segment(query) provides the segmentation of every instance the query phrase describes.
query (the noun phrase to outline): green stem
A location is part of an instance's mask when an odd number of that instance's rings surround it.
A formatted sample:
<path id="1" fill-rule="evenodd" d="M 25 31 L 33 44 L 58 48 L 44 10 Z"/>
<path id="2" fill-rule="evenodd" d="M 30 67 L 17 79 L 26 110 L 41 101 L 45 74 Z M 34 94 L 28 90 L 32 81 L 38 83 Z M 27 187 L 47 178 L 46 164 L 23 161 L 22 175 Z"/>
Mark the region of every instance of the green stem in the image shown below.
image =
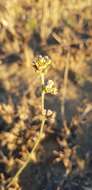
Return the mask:
<path id="1" fill-rule="evenodd" d="M 41 102 L 42 106 L 42 121 L 40 131 L 40 133 L 37 140 L 36 139 L 36 143 L 35 143 L 33 148 L 29 155 L 27 160 L 23 165 L 18 171 L 15 175 L 11 182 L 9 183 L 8 187 L 9 187 L 15 182 L 19 179 L 18 178 L 22 172 L 26 167 L 32 158 L 33 153 L 34 153 L 42 139 L 44 124 L 45 124 L 45 120 L 44 107 L 45 93 L 43 89 L 42 92 Z M 44 88 L 44 74 L 41 74 L 41 78 L 42 88 Z"/>
<path id="2" fill-rule="evenodd" d="M 42 120 L 40 132 L 40 135 L 42 135 L 45 121 L 45 112 L 44 105 L 45 97 L 45 93 L 43 89 L 44 89 L 44 73 L 42 73 L 41 76 L 42 90 L 41 104 L 42 106 Z"/>
<path id="3" fill-rule="evenodd" d="M 29 155 L 27 160 L 23 165 L 18 171 L 13 178 L 11 182 L 10 182 L 8 187 L 9 187 L 15 182 L 19 179 L 18 178 L 22 172 L 26 167 L 32 158 L 32 156 L 35 151 L 37 147 L 40 142 L 40 139 L 39 136 L 30 154 Z"/>

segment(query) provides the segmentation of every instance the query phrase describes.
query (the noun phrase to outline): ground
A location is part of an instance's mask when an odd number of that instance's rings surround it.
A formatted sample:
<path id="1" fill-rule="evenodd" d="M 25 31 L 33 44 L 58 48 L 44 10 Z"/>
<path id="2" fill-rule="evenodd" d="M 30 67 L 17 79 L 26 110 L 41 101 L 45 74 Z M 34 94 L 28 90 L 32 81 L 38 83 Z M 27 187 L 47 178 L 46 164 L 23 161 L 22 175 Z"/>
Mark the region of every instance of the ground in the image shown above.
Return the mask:
<path id="1" fill-rule="evenodd" d="M 53 3 L 49 0 L 44 3 L 41 1 L 20 1 L 18 5 L 16 0 L 14 5 L 8 0 L 6 5 L 0 1 L 0 13 L 1 17 L 0 22 L 0 190 L 74 190 L 92 190 L 92 128 L 91 130 L 92 124 L 92 13 L 91 2 L 87 4 L 86 1 L 67 3 L 63 0 L 62 3 L 58 0 L 53 1 Z M 46 120 L 44 128 L 44 137 L 35 153 L 33 160 L 30 161 L 19 177 L 19 184 L 15 184 L 15 186 L 9 187 L 8 185 L 18 170 L 26 161 L 29 153 L 32 149 L 35 143 L 41 124 L 41 85 L 40 78 L 33 68 L 33 61 L 36 56 L 41 54 L 49 56 L 52 61 L 52 64 L 45 77 L 45 84 L 49 79 L 54 81 L 57 88 L 57 94 L 53 95 L 47 94 L 45 97 L 45 108 L 47 112 Z M 63 97 L 64 99 L 65 115 L 66 125 L 63 125 L 62 111 L 63 101 Z M 67 84 L 66 89 L 64 80 L 66 69 L 67 71 Z M 65 67 L 69 63 L 69 68 Z M 50 116 L 48 110 L 51 110 Z M 62 151 L 64 156 L 62 160 Z M 65 89 L 66 93 L 64 94 Z"/>

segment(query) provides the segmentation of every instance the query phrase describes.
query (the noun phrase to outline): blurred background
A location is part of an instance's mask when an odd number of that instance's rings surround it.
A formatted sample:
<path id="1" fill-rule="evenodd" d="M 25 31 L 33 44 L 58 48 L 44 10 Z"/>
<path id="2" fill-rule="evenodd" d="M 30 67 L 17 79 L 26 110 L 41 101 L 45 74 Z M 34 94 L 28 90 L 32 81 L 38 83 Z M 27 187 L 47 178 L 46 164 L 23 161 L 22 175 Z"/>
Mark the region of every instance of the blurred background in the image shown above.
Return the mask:
<path id="1" fill-rule="evenodd" d="M 21 165 L 27 158 L 28 152 L 30 152 L 32 148 L 41 123 L 41 91 L 40 78 L 34 70 L 32 66 L 33 61 L 37 55 L 48 55 L 51 59 L 53 63 L 48 72 L 45 78 L 45 83 L 49 79 L 54 80 L 58 90 L 58 95 L 47 95 L 45 99 L 45 108 L 52 111 L 51 119 L 49 115 L 45 125 L 46 138 L 40 147 L 32 166 L 29 166 L 27 171 L 23 173 L 28 177 L 21 179 L 19 188 L 23 190 L 55 190 L 61 190 L 61 185 L 64 190 L 75 190 L 76 188 L 80 190 L 92 190 L 92 173 L 90 169 L 92 166 L 92 128 L 92 64 L 92 0 L 28 0 L 0 0 L 0 190 L 9 190 L 6 183 L 16 172 Z M 56 155 L 60 157 L 58 152 L 61 151 L 60 142 L 57 140 L 61 133 L 62 127 L 62 102 L 64 103 L 65 111 L 65 117 L 69 127 L 71 135 L 69 140 L 70 144 L 70 149 L 78 144 L 78 148 L 77 152 L 79 157 L 75 156 L 77 165 L 75 168 L 74 154 L 72 159 L 74 163 L 73 167 L 73 171 L 77 171 L 75 176 L 73 173 L 64 185 L 61 180 L 64 178 L 64 169 L 61 163 L 55 164 L 53 166 L 53 151 L 57 151 Z M 65 70 L 67 70 L 67 84 L 65 87 Z M 82 171 L 85 167 L 85 172 L 81 172 L 81 176 L 79 176 L 78 171 L 79 167 Z M 17 190 L 19 187 L 13 187 L 13 189 Z M 77 126 L 72 130 L 73 126 Z M 86 189 L 87 186 L 90 189 Z M 88 184 L 85 183 L 86 180 Z"/>

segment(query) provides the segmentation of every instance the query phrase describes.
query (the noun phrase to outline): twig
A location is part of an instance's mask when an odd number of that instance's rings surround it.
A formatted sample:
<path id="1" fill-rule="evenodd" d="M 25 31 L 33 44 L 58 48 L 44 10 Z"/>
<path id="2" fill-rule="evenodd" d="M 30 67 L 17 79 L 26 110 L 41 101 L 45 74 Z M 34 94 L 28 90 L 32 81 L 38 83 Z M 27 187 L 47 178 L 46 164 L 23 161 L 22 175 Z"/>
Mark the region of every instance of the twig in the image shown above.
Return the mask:
<path id="1" fill-rule="evenodd" d="M 69 68 L 69 53 L 68 55 L 65 66 L 64 79 L 64 86 L 63 93 L 62 102 L 61 111 L 63 124 L 64 126 L 66 122 L 65 111 L 65 102 L 67 91 L 68 78 Z"/>

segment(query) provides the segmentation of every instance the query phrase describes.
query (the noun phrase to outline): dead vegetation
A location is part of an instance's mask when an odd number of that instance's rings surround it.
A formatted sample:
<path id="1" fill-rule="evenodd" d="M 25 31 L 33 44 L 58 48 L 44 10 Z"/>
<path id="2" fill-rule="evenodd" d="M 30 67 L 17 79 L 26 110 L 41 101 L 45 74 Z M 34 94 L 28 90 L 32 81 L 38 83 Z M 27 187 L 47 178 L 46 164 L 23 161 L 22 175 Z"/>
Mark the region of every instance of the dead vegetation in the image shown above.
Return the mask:
<path id="1" fill-rule="evenodd" d="M 92 134 L 92 59 L 92 0 L 76 1 L 54 0 L 53 2 L 50 0 L 45 1 L 39 0 L 19 0 L 21 1 L 11 0 L 0 1 L 0 190 L 53 190 L 72 190 L 76 189 L 83 190 L 92 189 L 92 141 L 91 143 Z M 44 138 L 40 144 L 31 160 L 24 169 L 19 177 L 19 183 L 12 184 L 11 188 L 9 184 L 18 171 L 26 162 L 39 134 L 42 119 L 41 110 L 41 90 L 40 79 L 33 69 L 32 64 L 35 57 L 40 54 L 47 55 L 52 59 L 52 65 L 45 77 L 45 83 L 46 85 L 48 80 L 53 80 L 57 87 L 57 94 L 47 94 L 45 98 L 46 119 L 44 125 Z"/>

